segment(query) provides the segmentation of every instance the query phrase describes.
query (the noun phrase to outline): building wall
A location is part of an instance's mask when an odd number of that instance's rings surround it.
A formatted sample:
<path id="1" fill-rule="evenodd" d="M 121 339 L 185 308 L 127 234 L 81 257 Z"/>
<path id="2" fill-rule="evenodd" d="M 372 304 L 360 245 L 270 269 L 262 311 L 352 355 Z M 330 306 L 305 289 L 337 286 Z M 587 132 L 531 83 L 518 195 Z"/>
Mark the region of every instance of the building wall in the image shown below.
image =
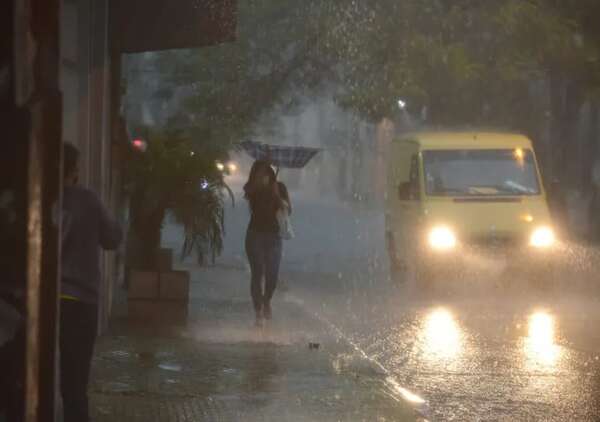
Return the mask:
<path id="1" fill-rule="evenodd" d="M 108 37 L 108 0 L 63 0 L 61 11 L 61 63 L 60 76 L 63 99 L 63 141 L 72 143 L 80 149 L 81 156 L 80 182 L 95 191 L 108 206 L 115 204 L 114 195 L 113 171 L 111 165 L 111 134 L 110 61 Z M 113 264 L 112 260 L 105 257 L 102 269 L 104 281 L 103 285 L 104 289 L 100 304 L 101 312 L 101 321 L 105 321 L 110 312 L 114 279 L 112 270 Z"/>

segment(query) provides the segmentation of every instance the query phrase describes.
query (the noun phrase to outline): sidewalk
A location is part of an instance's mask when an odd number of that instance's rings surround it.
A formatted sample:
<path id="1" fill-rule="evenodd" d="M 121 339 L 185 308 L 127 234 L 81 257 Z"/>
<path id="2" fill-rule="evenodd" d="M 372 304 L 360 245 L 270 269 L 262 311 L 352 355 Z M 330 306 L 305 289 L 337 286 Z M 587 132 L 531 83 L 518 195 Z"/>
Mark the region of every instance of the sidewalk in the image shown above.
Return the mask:
<path id="1" fill-rule="evenodd" d="M 269 421 L 400 421 L 416 419 L 414 410 L 391 393 L 385 379 L 360 359 L 352 348 L 296 303 L 287 300 L 281 291 L 274 304 L 274 321 L 267 327 L 261 330 L 254 327 L 246 273 L 237 269 L 192 270 L 190 313 L 188 326 L 177 330 L 167 330 L 154 327 L 133 327 L 122 321 L 115 321 L 109 333 L 99 339 L 93 365 L 90 392 L 94 422 L 114 422 Z M 310 350 L 309 343 L 319 344 L 318 350 Z"/>

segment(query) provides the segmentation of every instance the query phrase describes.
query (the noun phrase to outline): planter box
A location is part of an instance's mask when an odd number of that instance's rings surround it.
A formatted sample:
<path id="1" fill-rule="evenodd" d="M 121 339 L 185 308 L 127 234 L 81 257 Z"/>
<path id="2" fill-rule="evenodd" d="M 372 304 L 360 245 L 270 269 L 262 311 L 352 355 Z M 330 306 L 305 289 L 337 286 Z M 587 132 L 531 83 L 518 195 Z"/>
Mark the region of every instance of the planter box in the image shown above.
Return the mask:
<path id="1" fill-rule="evenodd" d="M 130 279 L 128 295 L 128 316 L 131 321 L 147 322 L 161 324 L 183 324 L 187 321 L 190 277 L 188 272 L 180 271 L 163 270 L 158 272 L 132 272 Z M 171 264 L 173 254 L 169 250 L 163 254 L 163 261 L 161 265 Z"/>
<path id="2" fill-rule="evenodd" d="M 130 282 L 128 290 L 128 299 L 149 299 L 158 298 L 160 290 L 159 273 L 155 272 L 143 272 L 133 271 L 130 278 Z"/>
<path id="3" fill-rule="evenodd" d="M 188 303 L 181 301 L 170 301 L 158 299 L 130 299 L 128 303 L 129 311 L 129 321 L 162 324 L 170 324 L 183 325 L 187 322 L 188 310 Z"/>
<path id="4" fill-rule="evenodd" d="M 167 272 L 172 271 L 173 267 L 173 250 L 171 249 L 162 248 L 159 252 L 158 257 L 158 270 L 161 272 Z"/>

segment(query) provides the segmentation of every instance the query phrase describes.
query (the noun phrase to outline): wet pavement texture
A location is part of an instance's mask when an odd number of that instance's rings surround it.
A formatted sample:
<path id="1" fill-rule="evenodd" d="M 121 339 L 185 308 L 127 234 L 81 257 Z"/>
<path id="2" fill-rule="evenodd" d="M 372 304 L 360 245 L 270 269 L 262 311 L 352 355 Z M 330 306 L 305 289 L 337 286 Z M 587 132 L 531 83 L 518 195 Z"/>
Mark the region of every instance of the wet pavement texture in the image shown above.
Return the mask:
<path id="1" fill-rule="evenodd" d="M 294 222 L 298 238 L 285 244 L 282 280 L 275 301 L 276 322 L 265 340 L 249 327 L 251 311 L 248 296 L 248 274 L 243 255 L 243 237 L 247 211 L 240 206 L 228 213 L 225 253 L 219 260 L 220 267 L 206 273 L 189 263 L 182 268 L 192 270 L 194 282 L 193 323 L 171 347 L 173 353 L 140 370 L 147 387 L 111 396 L 130 404 L 142 399 L 138 392 L 148 393 L 152 405 L 176 410 L 179 401 L 202 416 L 180 420 L 402 420 L 416 408 L 431 421 L 600 421 L 600 283 L 594 270 L 600 254 L 596 248 L 575 243 L 563 245 L 566 264 L 552 286 L 532 285 L 517 275 L 501 276 L 501 263 L 483 268 L 483 273 L 462 279 L 443 279 L 433 291 L 425 292 L 409 280 L 405 285 L 392 282 L 387 272 L 381 216 L 376 210 L 353 210 L 347 205 L 313 202 L 296 197 Z M 165 235 L 167 246 L 177 247 L 181 238 L 180 229 L 170 226 Z M 222 278 L 237 278 L 230 292 L 223 290 Z M 308 351 L 308 342 L 320 342 L 319 351 Z M 197 355 L 194 359 L 173 358 L 178 353 Z M 99 405 L 110 394 L 94 394 Z M 176 381 L 187 372 L 194 375 L 188 381 Z M 252 378 L 264 380 L 256 385 Z M 227 358 L 227 350 L 236 351 Z"/>
<path id="2" fill-rule="evenodd" d="M 339 363 L 361 361 L 352 348 L 320 321 L 307 314 L 301 306 L 282 297 L 274 305 L 275 320 L 261 330 L 253 326 L 253 314 L 246 289 L 246 273 L 238 271 L 213 269 L 193 272 L 200 280 L 193 281 L 189 325 L 176 330 L 145 326 L 132 326 L 116 320 L 109 334 L 100 338 L 94 360 L 90 392 L 94 411 L 94 421 L 160 422 L 179 421 L 377 421 L 416 420 L 415 410 L 392 390 L 385 376 L 372 370 L 354 371 L 353 366 Z"/>
<path id="3" fill-rule="evenodd" d="M 356 289 L 353 282 L 344 287 L 332 277 L 328 295 L 321 292 L 318 299 L 311 293 L 315 290 L 309 279 L 299 282 L 298 295 L 305 306 L 312 306 L 313 312 L 334 325 L 367 356 L 381 364 L 399 383 L 427 400 L 428 415 L 431 420 L 480 421 L 528 420 L 553 421 L 599 421 L 600 417 L 600 303 L 596 294 L 569 291 L 563 287 L 548 293 L 522 287 L 507 292 L 494 285 L 480 286 L 476 289 L 465 286 L 423 294 L 408 286 L 382 281 L 371 284 L 365 280 L 370 289 Z M 348 293 L 341 296 L 335 289 Z"/>

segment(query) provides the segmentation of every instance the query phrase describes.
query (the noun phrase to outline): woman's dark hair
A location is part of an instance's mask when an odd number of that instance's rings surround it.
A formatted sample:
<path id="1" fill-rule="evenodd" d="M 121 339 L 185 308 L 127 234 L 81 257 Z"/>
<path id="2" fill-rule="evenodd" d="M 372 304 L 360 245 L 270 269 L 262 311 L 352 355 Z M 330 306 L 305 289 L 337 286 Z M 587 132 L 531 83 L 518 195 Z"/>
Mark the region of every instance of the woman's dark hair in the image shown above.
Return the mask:
<path id="1" fill-rule="evenodd" d="M 265 160 L 256 160 L 251 169 L 247 183 L 244 186 L 244 196 L 250 203 L 251 209 L 254 209 L 254 202 L 255 194 L 260 185 L 259 184 L 257 178 L 262 169 L 263 175 L 267 175 L 269 178 L 268 188 L 272 194 L 272 199 L 278 209 L 283 208 L 283 201 L 286 201 L 291 211 L 291 207 L 288 190 L 283 183 L 277 181 L 277 176 L 270 163 Z"/>
<path id="2" fill-rule="evenodd" d="M 80 153 L 77 147 L 70 143 L 65 142 L 63 145 L 64 177 L 68 177 L 72 175 L 77 169 Z"/>
<path id="3" fill-rule="evenodd" d="M 269 177 L 269 185 L 272 185 L 276 183 L 276 176 L 275 172 L 268 161 L 264 160 L 256 160 L 253 164 L 251 168 L 248 180 L 244 187 L 245 198 L 250 200 L 251 194 L 255 191 L 258 181 L 256 180 L 258 175 L 261 170 L 264 170 L 265 174 Z"/>

